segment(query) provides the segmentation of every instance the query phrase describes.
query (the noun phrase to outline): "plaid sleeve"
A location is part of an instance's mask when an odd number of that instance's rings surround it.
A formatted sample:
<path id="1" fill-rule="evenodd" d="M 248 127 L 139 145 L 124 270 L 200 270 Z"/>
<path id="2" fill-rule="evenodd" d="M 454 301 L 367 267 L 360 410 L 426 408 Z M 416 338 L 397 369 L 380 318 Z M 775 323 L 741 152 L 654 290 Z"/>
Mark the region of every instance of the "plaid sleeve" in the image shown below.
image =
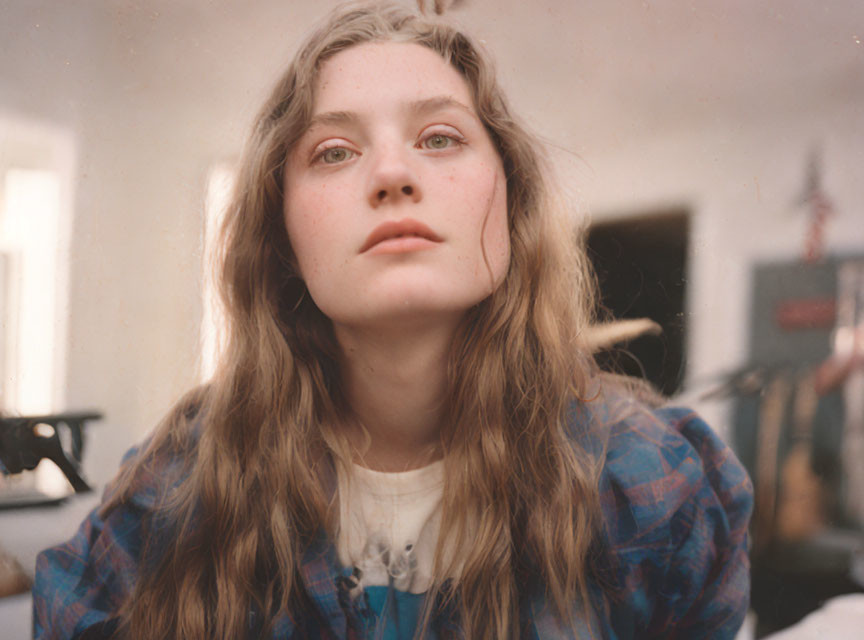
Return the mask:
<path id="1" fill-rule="evenodd" d="M 747 552 L 747 529 L 752 508 L 752 486 L 746 473 L 732 452 L 697 415 L 687 409 L 664 409 L 653 412 L 645 411 L 618 424 L 611 432 L 602 498 L 622 591 L 617 607 L 623 637 L 732 639 L 741 625 L 749 603 L 749 562 Z"/>
<path id="2" fill-rule="evenodd" d="M 41 552 L 37 558 L 35 579 L 33 588 L 34 626 L 33 631 L 35 640 L 63 640 L 75 638 L 109 638 L 115 622 L 114 617 L 121 604 L 128 598 L 134 589 L 141 546 L 143 524 L 152 505 L 153 492 L 143 491 L 113 511 L 104 519 L 99 515 L 98 508 L 89 514 L 73 538 L 65 543 Z M 110 486 L 102 500 L 111 496 Z"/>

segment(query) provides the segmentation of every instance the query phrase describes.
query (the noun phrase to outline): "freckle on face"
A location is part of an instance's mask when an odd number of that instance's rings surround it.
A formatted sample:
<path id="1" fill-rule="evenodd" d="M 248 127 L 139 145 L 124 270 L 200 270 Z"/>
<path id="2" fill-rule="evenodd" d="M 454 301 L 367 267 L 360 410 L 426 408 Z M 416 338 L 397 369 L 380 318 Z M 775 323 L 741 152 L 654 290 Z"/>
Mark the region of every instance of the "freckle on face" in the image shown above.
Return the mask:
<path id="1" fill-rule="evenodd" d="M 285 221 L 301 272 L 316 303 L 334 322 L 359 323 L 406 310 L 422 313 L 445 310 L 463 312 L 487 296 L 505 274 L 510 260 L 506 215 L 506 182 L 498 155 L 482 124 L 476 121 L 476 131 L 469 129 L 468 143 L 456 153 L 435 155 L 418 143 L 417 133 L 433 125 L 462 126 L 437 113 L 429 122 L 416 122 L 405 117 L 404 105 L 439 96 L 450 97 L 471 107 L 472 96 L 462 76 L 436 53 L 420 45 L 400 43 L 376 43 L 350 47 L 323 64 L 316 88 L 315 113 L 353 112 L 363 124 L 356 129 L 336 130 L 334 138 L 348 143 L 356 154 L 343 166 L 322 168 L 292 161 L 286 167 Z M 357 253 L 364 240 L 383 219 L 395 221 L 406 218 L 419 220 L 443 239 L 438 247 L 416 254 L 375 258 Z M 391 208 L 371 208 L 369 194 L 375 175 L 374 157 L 396 158 L 396 166 L 406 170 L 412 192 L 423 197 L 402 200 Z M 393 132 L 407 136 L 396 147 Z"/>

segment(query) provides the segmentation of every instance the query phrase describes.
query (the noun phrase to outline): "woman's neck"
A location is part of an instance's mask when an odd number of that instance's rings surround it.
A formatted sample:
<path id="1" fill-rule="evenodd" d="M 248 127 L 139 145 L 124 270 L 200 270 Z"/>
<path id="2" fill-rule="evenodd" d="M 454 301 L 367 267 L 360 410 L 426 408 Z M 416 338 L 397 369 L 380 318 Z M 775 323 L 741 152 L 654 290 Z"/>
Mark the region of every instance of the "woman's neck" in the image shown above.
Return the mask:
<path id="1" fill-rule="evenodd" d="M 437 326 L 414 331 L 385 331 L 336 326 L 336 336 L 342 348 L 342 377 L 348 400 L 358 421 L 371 437 L 370 446 L 357 462 L 370 468 L 383 471 L 403 471 L 422 466 L 440 457 L 440 440 L 447 380 L 447 360 L 456 326 Z M 357 447 L 363 446 L 358 430 L 352 431 Z"/>

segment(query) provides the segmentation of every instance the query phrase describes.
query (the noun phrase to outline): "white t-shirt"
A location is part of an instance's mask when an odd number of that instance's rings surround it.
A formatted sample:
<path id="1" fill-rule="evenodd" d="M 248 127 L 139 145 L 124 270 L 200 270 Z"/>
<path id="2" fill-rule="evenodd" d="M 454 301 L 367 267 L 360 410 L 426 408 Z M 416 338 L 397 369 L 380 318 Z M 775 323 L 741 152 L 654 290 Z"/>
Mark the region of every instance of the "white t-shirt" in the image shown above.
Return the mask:
<path id="1" fill-rule="evenodd" d="M 350 479 L 339 473 L 340 526 L 337 547 L 339 559 L 342 564 L 359 570 L 355 575 L 363 588 L 374 586 L 389 586 L 391 576 L 396 590 L 417 594 L 424 593 L 430 585 L 435 551 L 440 528 L 442 494 L 443 490 L 443 461 L 439 460 L 425 467 L 404 472 L 378 472 L 353 464 Z"/>

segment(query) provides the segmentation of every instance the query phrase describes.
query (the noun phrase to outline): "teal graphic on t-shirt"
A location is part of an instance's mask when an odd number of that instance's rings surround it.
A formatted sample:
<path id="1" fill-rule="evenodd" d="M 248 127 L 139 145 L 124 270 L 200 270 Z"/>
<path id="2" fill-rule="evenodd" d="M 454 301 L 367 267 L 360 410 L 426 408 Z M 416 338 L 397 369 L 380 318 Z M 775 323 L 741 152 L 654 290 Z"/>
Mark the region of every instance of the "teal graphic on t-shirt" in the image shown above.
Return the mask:
<path id="1" fill-rule="evenodd" d="M 364 588 L 370 609 L 374 612 L 378 621 L 374 637 L 377 640 L 409 640 L 413 638 L 421 618 L 424 601 L 424 594 L 416 594 L 400 591 L 394 588 L 386 586 L 369 586 Z M 426 637 L 433 640 L 437 637 L 431 631 Z"/>

